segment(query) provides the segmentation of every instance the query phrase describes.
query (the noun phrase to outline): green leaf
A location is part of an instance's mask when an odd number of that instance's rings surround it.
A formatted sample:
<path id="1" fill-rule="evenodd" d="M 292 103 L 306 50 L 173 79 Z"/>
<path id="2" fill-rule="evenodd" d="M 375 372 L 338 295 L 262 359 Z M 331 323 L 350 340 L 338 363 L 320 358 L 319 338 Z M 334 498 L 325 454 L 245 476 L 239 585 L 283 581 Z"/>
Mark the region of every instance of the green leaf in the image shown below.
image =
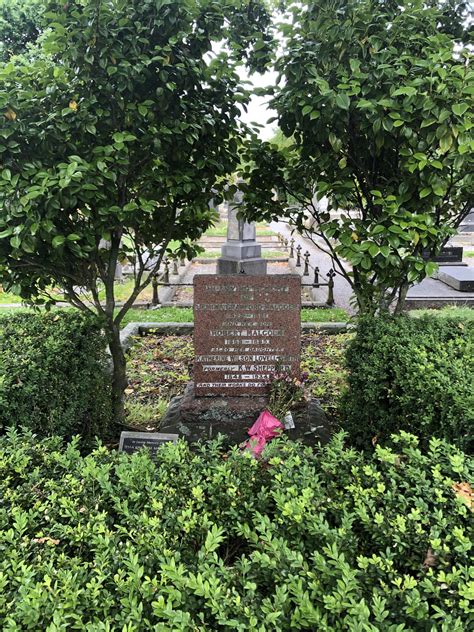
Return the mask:
<path id="1" fill-rule="evenodd" d="M 339 152 L 341 148 L 342 144 L 340 140 L 340 139 L 337 138 L 335 134 L 331 132 L 329 135 L 329 141 L 332 147 L 335 152 Z"/>
<path id="2" fill-rule="evenodd" d="M 421 200 L 423 198 L 424 198 L 431 194 L 432 191 L 430 187 L 426 187 L 421 190 L 419 195 Z"/>
<path id="3" fill-rule="evenodd" d="M 57 235 L 59 236 L 55 236 L 52 241 L 52 246 L 55 248 L 57 248 L 62 245 L 65 241 L 65 237 L 61 235 Z"/>
<path id="4" fill-rule="evenodd" d="M 434 262 L 430 261 L 426 263 L 425 268 L 425 272 L 427 276 L 431 276 L 438 268 L 438 264 Z"/>
<path id="5" fill-rule="evenodd" d="M 422 121 L 421 126 L 421 128 L 424 128 L 432 125 L 438 122 L 436 121 L 438 120 L 431 118 L 430 119 L 426 119 Z"/>
<path id="6" fill-rule="evenodd" d="M 345 93 L 338 93 L 336 96 L 336 103 L 339 108 L 346 110 L 348 110 L 350 106 L 350 100 L 349 96 Z"/>
<path id="7" fill-rule="evenodd" d="M 350 67 L 352 72 L 355 73 L 359 72 L 361 63 L 358 59 L 350 59 L 349 62 Z"/>
<path id="8" fill-rule="evenodd" d="M 390 233 L 403 234 L 404 232 L 404 231 L 400 226 L 396 224 L 391 224 L 388 229 Z"/>
<path id="9" fill-rule="evenodd" d="M 449 134 L 445 134 L 440 140 L 439 145 L 442 152 L 444 153 L 448 152 L 452 145 L 453 139 L 453 137 Z"/>
<path id="10" fill-rule="evenodd" d="M 458 116 L 462 116 L 469 108 L 468 104 L 464 103 L 459 103 L 461 104 L 456 104 L 452 106 L 452 112 Z"/>
<path id="11" fill-rule="evenodd" d="M 374 106 L 372 102 L 366 99 L 359 99 L 356 107 L 359 109 L 366 109 L 373 108 Z"/>
<path id="12" fill-rule="evenodd" d="M 408 86 L 399 88 L 394 92 L 392 96 L 413 96 L 417 94 L 417 90 L 415 87 Z"/>
<path id="13" fill-rule="evenodd" d="M 13 248 L 17 249 L 20 247 L 21 243 L 21 239 L 19 235 L 15 235 L 10 239 L 10 243 Z"/>

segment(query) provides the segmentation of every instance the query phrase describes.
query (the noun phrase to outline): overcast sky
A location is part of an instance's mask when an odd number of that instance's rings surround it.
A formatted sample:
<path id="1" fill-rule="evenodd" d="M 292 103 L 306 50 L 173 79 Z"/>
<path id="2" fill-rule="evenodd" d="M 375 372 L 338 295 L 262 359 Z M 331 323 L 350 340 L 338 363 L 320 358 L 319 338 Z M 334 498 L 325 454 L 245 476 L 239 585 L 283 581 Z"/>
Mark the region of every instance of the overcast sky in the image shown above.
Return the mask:
<path id="1" fill-rule="evenodd" d="M 268 108 L 267 103 L 268 97 L 260 97 L 254 95 L 249 105 L 247 113 L 242 113 L 242 120 L 246 123 L 257 123 L 265 126 L 260 130 L 260 137 L 266 141 L 275 134 L 277 127 L 276 121 L 268 125 L 267 120 L 275 115 L 275 111 Z M 249 77 L 242 70 L 242 78 L 247 79 L 252 82 L 254 87 L 264 87 L 270 85 L 274 85 L 276 81 L 277 73 L 273 71 L 268 72 L 263 75 L 256 73 Z"/>

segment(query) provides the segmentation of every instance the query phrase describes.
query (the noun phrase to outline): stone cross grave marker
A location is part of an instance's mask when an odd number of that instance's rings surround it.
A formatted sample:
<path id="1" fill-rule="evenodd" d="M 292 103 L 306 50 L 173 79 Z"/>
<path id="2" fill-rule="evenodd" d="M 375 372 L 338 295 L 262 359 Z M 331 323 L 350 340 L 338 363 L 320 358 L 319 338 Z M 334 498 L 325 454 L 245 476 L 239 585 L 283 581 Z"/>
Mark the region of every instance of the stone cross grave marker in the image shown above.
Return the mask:
<path id="1" fill-rule="evenodd" d="M 242 192 L 238 191 L 235 196 L 233 203 L 229 203 L 228 214 L 227 241 L 221 248 L 222 255 L 217 261 L 217 274 L 235 274 L 244 273 L 250 275 L 262 275 L 267 273 L 267 261 L 261 257 L 261 247 L 256 240 L 256 226 L 254 222 L 249 223 L 244 220 L 237 217 L 240 204 L 242 200 Z"/>
<path id="2" fill-rule="evenodd" d="M 300 360 L 300 335 L 301 281 L 299 275 L 235 275 L 231 276 L 195 275 L 194 280 L 194 342 L 195 346 L 194 383 L 196 396 L 217 395 L 231 396 L 264 395 L 269 379 L 277 369 L 298 377 Z"/>

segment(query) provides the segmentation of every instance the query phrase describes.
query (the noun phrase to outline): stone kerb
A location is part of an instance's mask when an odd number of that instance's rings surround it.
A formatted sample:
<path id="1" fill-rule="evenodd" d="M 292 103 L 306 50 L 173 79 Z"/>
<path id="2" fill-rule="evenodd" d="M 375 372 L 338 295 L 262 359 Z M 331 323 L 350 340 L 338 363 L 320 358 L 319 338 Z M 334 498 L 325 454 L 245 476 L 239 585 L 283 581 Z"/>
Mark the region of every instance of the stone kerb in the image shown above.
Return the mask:
<path id="1" fill-rule="evenodd" d="M 131 322 L 125 326 L 121 333 L 121 342 L 125 350 L 131 349 L 137 337 L 148 334 L 171 335 L 189 335 L 193 333 L 194 329 L 194 323 L 172 322 Z M 350 331 L 354 326 L 346 322 L 305 322 L 301 324 L 301 332 L 306 333 L 312 332 L 330 335 L 334 335 Z"/>

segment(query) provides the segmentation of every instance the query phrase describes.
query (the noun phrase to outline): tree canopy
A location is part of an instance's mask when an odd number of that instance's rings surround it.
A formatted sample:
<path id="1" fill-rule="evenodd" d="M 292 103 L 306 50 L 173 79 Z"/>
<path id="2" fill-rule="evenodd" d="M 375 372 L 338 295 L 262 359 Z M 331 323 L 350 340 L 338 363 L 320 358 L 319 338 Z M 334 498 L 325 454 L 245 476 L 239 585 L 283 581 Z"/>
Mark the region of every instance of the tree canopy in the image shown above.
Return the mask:
<path id="1" fill-rule="evenodd" d="M 372 312 L 388 308 L 395 300 L 401 309 L 409 285 L 422 279 L 434 269 L 425 259 L 441 247 L 473 205 L 473 111 L 474 76 L 471 50 L 462 47 L 465 3 L 410 0 L 399 2 L 379 2 L 375 0 L 310 0 L 288 3 L 294 21 L 282 23 L 283 53 L 275 62 L 281 81 L 272 91 L 271 106 L 276 110 L 279 127 L 286 137 L 293 139 L 289 146 L 252 143 L 244 176 L 248 179 L 247 203 L 250 215 L 269 218 L 286 215 L 294 225 L 312 237 L 322 239 L 339 272 L 352 284 L 360 310 Z M 324 196 L 328 201 L 327 207 L 318 203 Z M 270 191 L 278 190 L 278 200 Z"/>
<path id="2" fill-rule="evenodd" d="M 26 51 L 28 44 L 34 43 L 40 34 L 43 23 L 42 17 L 45 7 L 45 2 L 42 0 L 0 0 L 0 61 L 8 61 L 12 55 L 20 54 Z"/>
<path id="3" fill-rule="evenodd" d="M 122 366 L 117 393 L 125 385 L 124 360 L 119 341 L 119 326 L 124 314 L 157 270 L 171 240 L 179 241 L 181 252 L 192 254 L 192 244 L 214 220 L 208 201 L 220 198 L 228 175 L 236 167 L 241 129 L 238 117 L 249 97 L 236 71 L 242 61 L 259 68 L 269 54 L 268 16 L 260 3 L 235 0 L 143 0 L 131 3 L 126 0 L 71 0 L 66 3 L 50 2 L 43 34 L 30 54 L 15 58 L 0 66 L 0 207 L 0 283 L 15 288 L 26 300 L 54 300 L 50 287 L 60 287 L 72 304 L 86 311 L 94 311 L 104 318 L 116 367 Z M 117 312 L 113 281 L 118 263 L 126 257 L 135 265 L 135 289 Z"/>

